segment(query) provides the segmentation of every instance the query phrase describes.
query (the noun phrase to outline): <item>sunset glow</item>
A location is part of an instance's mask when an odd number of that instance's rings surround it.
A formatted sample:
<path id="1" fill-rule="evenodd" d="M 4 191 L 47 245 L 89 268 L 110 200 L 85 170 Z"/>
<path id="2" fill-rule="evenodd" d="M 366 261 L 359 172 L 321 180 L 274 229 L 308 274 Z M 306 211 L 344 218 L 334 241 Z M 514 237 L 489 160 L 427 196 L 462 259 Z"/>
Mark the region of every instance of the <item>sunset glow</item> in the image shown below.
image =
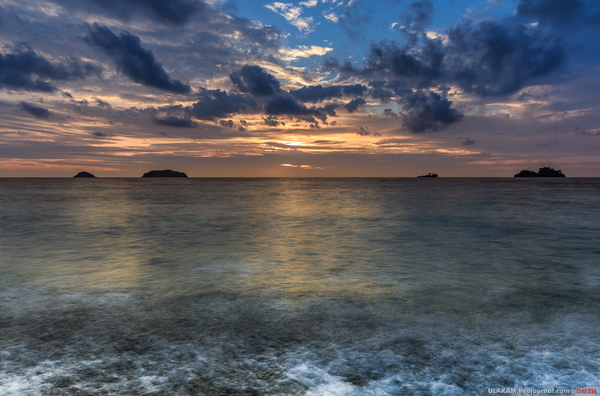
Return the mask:
<path id="1" fill-rule="evenodd" d="M 597 34 L 600 6 L 595 1 L 572 1 L 558 9 L 558 3 L 545 0 L 507 0 L 480 2 L 419 0 L 412 2 L 310 1 L 289 3 L 273 2 L 176 1 L 166 8 L 158 2 L 36 1 L 14 2 L 0 1 L 0 177 L 71 176 L 74 170 L 89 170 L 102 177 L 137 177 L 149 169 L 176 168 L 193 177 L 232 176 L 412 176 L 434 171 L 443 176 L 511 176 L 519 170 L 547 166 L 563 169 L 569 176 L 599 176 L 600 120 L 598 43 L 588 38 Z"/>

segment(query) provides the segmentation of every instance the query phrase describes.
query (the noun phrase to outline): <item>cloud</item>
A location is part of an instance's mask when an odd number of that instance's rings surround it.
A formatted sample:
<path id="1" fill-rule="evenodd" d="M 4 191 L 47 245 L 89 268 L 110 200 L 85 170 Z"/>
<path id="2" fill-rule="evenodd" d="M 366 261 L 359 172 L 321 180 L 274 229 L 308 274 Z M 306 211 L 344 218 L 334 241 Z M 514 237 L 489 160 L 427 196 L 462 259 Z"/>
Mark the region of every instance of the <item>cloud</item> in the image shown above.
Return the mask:
<path id="1" fill-rule="evenodd" d="M 338 23 L 339 21 L 339 17 L 333 12 L 324 12 L 323 15 L 324 18 L 334 23 Z"/>
<path id="2" fill-rule="evenodd" d="M 463 114 L 451 107 L 452 102 L 431 91 L 428 95 L 422 92 L 417 92 L 403 98 L 399 102 L 403 107 L 403 112 L 401 115 L 405 128 L 414 133 L 442 130 L 452 124 L 458 122 L 463 119 Z"/>
<path id="3" fill-rule="evenodd" d="M 271 127 L 275 127 L 279 125 L 280 123 L 280 122 L 276 120 L 277 119 L 271 116 L 267 118 L 263 118 L 263 120 L 264 124 Z"/>
<path id="4" fill-rule="evenodd" d="M 186 24 L 193 18 L 199 15 L 206 19 L 214 12 L 204 1 L 196 0 L 171 0 L 167 1 L 163 0 L 54 0 L 54 2 L 72 9 L 104 14 L 124 20 L 128 20 L 135 16 L 144 16 L 163 24 L 180 26 Z"/>
<path id="5" fill-rule="evenodd" d="M 363 71 L 356 71 L 360 74 L 371 74 L 379 72 L 389 72 L 394 76 L 406 78 L 420 78 L 428 80 L 433 80 L 439 78 L 442 73 L 442 61 L 444 58 L 444 50 L 440 41 L 434 40 L 426 40 L 423 48 L 418 52 L 407 46 L 401 47 L 395 42 L 387 40 L 382 41 L 372 45 L 367 56 L 367 60 Z"/>
<path id="6" fill-rule="evenodd" d="M 334 98 L 340 98 L 344 95 L 353 96 L 358 96 L 368 89 L 364 86 L 359 84 L 353 85 L 341 85 L 325 87 L 321 86 L 322 85 L 304 87 L 298 90 L 293 90 L 289 92 L 298 99 L 304 102 L 310 102 L 315 103 Z"/>
<path id="7" fill-rule="evenodd" d="M 181 117 L 168 116 L 163 118 L 159 118 L 155 117 L 154 121 L 157 125 L 173 127 L 180 128 L 194 128 L 198 126 L 198 124 L 190 119 L 185 117 L 179 118 Z"/>
<path id="8" fill-rule="evenodd" d="M 350 113 L 352 113 L 356 111 L 359 107 L 363 106 L 367 103 L 365 99 L 361 98 L 357 98 L 344 105 L 344 108 Z"/>
<path id="9" fill-rule="evenodd" d="M 0 54 L 0 87 L 17 90 L 45 92 L 52 92 L 58 89 L 48 80 L 61 81 L 83 79 L 91 75 L 99 75 L 102 69 L 93 63 L 77 60 L 71 57 L 66 63 L 52 62 L 39 55 L 29 47 L 12 53 Z"/>
<path id="10" fill-rule="evenodd" d="M 295 6 L 291 3 L 274 2 L 274 3 L 265 5 L 266 8 L 284 17 L 291 25 L 295 26 L 299 30 L 304 33 L 309 33 L 314 30 L 311 25 L 313 21 L 313 17 L 302 17 L 302 7 Z"/>
<path id="11" fill-rule="evenodd" d="M 309 58 L 313 56 L 323 56 L 334 49 L 330 47 L 323 47 L 314 45 L 308 46 L 303 45 L 295 49 L 282 49 L 279 55 L 279 59 L 286 61 L 292 61 L 301 58 Z"/>
<path id="12" fill-rule="evenodd" d="M 394 77 L 403 81 L 407 88 L 418 88 L 431 87 L 441 84 L 456 84 L 465 91 L 482 97 L 491 96 L 502 96 L 514 93 L 526 86 L 535 84 L 538 80 L 556 71 L 565 63 L 566 55 L 559 37 L 549 36 L 547 30 L 530 28 L 521 24 L 509 22 L 503 23 L 488 20 L 477 23 L 463 22 L 447 30 L 447 44 L 441 39 L 432 39 L 421 36 L 421 47 L 403 46 L 387 39 L 373 44 L 367 54 L 363 69 L 356 68 L 347 61 L 341 63 L 336 59 L 326 58 L 323 64 L 326 69 L 336 69 L 343 74 L 348 75 L 388 78 Z"/>
<path id="13" fill-rule="evenodd" d="M 325 144 L 328 145 L 341 144 L 345 143 L 345 141 L 329 140 L 315 140 L 317 141 L 313 141 L 312 144 L 316 144 L 321 145 Z"/>
<path id="14" fill-rule="evenodd" d="M 600 20 L 600 6 L 596 0 L 520 0 L 516 10 L 518 16 L 532 18 L 538 20 L 542 25 L 546 25 L 550 24 L 559 26 L 563 25 L 580 24 L 584 23 L 599 24 Z"/>
<path id="15" fill-rule="evenodd" d="M 460 144 L 467 146 L 475 145 L 476 144 L 476 140 L 471 138 L 467 138 Z"/>
<path id="16" fill-rule="evenodd" d="M 141 41 L 138 37 L 127 32 L 122 33 L 118 36 L 111 31 L 108 27 L 99 25 L 95 23 L 89 30 L 88 35 L 84 38 L 87 43 L 99 48 L 111 57 L 116 64 L 119 71 L 133 81 L 148 86 L 175 93 L 189 93 L 191 90 L 190 86 L 183 83 L 178 80 L 172 80 L 167 74 L 163 68 L 156 60 L 151 50 L 144 49 L 141 45 Z"/>
<path id="17" fill-rule="evenodd" d="M 108 138 L 113 136 L 113 134 L 109 132 L 108 133 L 99 131 L 95 131 L 90 133 L 90 135 L 91 135 L 98 138 Z"/>
<path id="18" fill-rule="evenodd" d="M 370 94 L 371 98 L 378 100 L 381 102 L 385 103 L 389 102 L 394 94 L 393 93 L 393 92 L 386 89 L 380 88 L 375 88 L 371 89 Z"/>
<path id="19" fill-rule="evenodd" d="M 367 24 L 370 20 L 368 11 L 361 9 L 363 2 L 354 1 L 350 0 L 346 5 L 343 13 L 337 16 L 338 24 L 347 35 L 352 39 L 356 40 L 361 33 L 361 28 Z"/>
<path id="20" fill-rule="evenodd" d="M 363 94 L 367 89 L 368 88 L 364 86 L 359 84 L 356 84 L 352 85 L 346 85 L 342 86 L 343 93 L 346 95 L 351 96 L 358 96 Z"/>
<path id="21" fill-rule="evenodd" d="M 239 72 L 231 73 L 229 77 L 233 84 L 242 92 L 257 96 L 272 95 L 281 91 L 280 84 L 278 80 L 272 75 L 268 73 L 258 66 L 245 64 Z"/>
<path id="22" fill-rule="evenodd" d="M 325 112 L 328 116 L 332 116 L 332 117 L 336 116 L 336 111 L 335 111 L 339 106 L 340 108 L 340 104 L 334 104 L 336 103 L 332 104 L 329 104 L 319 108 L 321 111 Z M 334 122 L 333 120 L 332 125 L 335 125 L 335 121 Z"/>
<path id="23" fill-rule="evenodd" d="M 297 165 L 289 163 L 283 163 L 285 164 L 280 164 L 280 166 L 284 167 L 297 168 L 310 170 L 308 169 L 323 169 L 323 167 L 314 166 L 310 165 Z"/>
<path id="24" fill-rule="evenodd" d="M 318 0 L 307 0 L 299 3 L 299 4 L 308 8 L 316 6 L 318 4 Z"/>
<path id="25" fill-rule="evenodd" d="M 370 134 L 368 127 L 362 126 L 356 126 L 356 134 L 362 136 L 366 136 Z"/>
<path id="26" fill-rule="evenodd" d="M 565 59 L 565 51 L 558 39 L 545 36 L 541 30 L 528 31 L 522 24 L 502 24 L 490 21 L 485 21 L 478 24 L 462 23 L 448 30 L 448 36 L 452 46 L 446 57 L 451 81 L 455 81 L 465 90 L 483 96 L 494 96 L 511 94 L 532 83 L 538 78 L 548 75 L 561 67 Z"/>
<path id="27" fill-rule="evenodd" d="M 406 47 L 414 47 L 418 42 L 420 37 L 426 34 L 426 27 L 431 24 L 433 13 L 433 2 L 430 0 L 418 0 L 415 1 L 407 7 L 407 11 L 402 16 L 403 22 L 402 26 L 394 22 L 390 27 L 391 30 L 397 30 L 406 37 Z"/>
<path id="28" fill-rule="evenodd" d="M 572 133 L 579 136 L 600 136 L 600 129 L 593 129 L 589 130 L 585 129 L 580 126 L 575 126 L 572 131 L 569 131 L 569 133 Z"/>
<path id="29" fill-rule="evenodd" d="M 234 123 L 233 120 L 220 120 L 218 124 L 224 127 L 230 128 L 234 127 Z"/>
<path id="30" fill-rule="evenodd" d="M 283 115 L 299 117 L 309 121 L 313 121 L 312 117 L 316 117 L 324 121 L 328 115 L 323 111 L 314 107 L 309 108 L 304 105 L 297 102 L 295 97 L 288 93 L 283 93 L 268 101 L 265 107 L 265 114 L 270 115 Z"/>
<path id="31" fill-rule="evenodd" d="M 52 113 L 48 110 L 44 108 L 35 106 L 25 102 L 19 102 L 21 108 L 31 114 L 35 117 L 41 119 L 45 119 L 50 117 Z"/>
<path id="32" fill-rule="evenodd" d="M 96 97 L 97 98 L 94 98 L 98 106 L 102 108 L 112 109 L 112 107 L 109 102 L 108 102 Z"/>
<path id="33" fill-rule="evenodd" d="M 318 85 L 314 86 L 303 87 L 298 90 L 293 90 L 289 92 L 296 98 L 304 102 L 319 102 L 333 98 L 342 98 L 342 86 L 333 86 L 325 87 Z"/>
<path id="34" fill-rule="evenodd" d="M 411 31 L 416 32 L 422 33 L 424 30 L 431 22 L 433 14 L 433 2 L 430 0 L 420 0 L 414 2 L 408 6 L 409 12 L 404 15 L 404 23 Z M 406 32 L 406 29 L 401 29 L 401 31 Z"/>
<path id="35" fill-rule="evenodd" d="M 233 114 L 245 113 L 257 110 L 257 103 L 249 97 L 241 94 L 231 94 L 221 90 L 211 90 L 201 89 L 198 95 L 199 100 L 190 107 L 187 111 L 196 118 L 203 120 L 213 120 L 217 118 L 226 118 Z"/>
<path id="36" fill-rule="evenodd" d="M 382 115 L 387 117 L 396 118 L 398 117 L 398 114 L 393 111 L 392 109 L 388 108 L 383 111 Z"/>
<path id="37" fill-rule="evenodd" d="M 212 23 L 210 27 L 224 36 L 235 34 L 236 44 L 243 43 L 252 45 L 251 49 L 255 51 L 267 49 L 274 49 L 278 48 L 282 40 L 285 36 L 281 30 L 277 27 L 272 25 L 264 25 L 252 19 L 226 15 L 219 15 L 219 18 L 212 18 Z"/>

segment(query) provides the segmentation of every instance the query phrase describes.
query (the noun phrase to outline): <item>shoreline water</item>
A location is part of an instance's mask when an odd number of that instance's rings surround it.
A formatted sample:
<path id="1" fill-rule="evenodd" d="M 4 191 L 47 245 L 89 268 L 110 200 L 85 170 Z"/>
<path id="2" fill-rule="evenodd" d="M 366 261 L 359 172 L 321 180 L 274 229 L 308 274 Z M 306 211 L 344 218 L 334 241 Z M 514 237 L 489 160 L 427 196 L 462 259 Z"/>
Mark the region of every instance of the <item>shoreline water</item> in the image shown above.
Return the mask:
<path id="1" fill-rule="evenodd" d="M 5 181 L 0 191 L 0 311 L 1 394 L 158 394 L 209 395 L 236 394 L 361 395 L 485 394 L 489 388 L 583 387 L 599 382 L 600 253 L 594 246 L 600 235 L 600 180 L 561 179 L 558 184 L 546 179 L 527 182 L 499 179 L 440 179 L 426 184 L 409 177 L 399 184 L 393 179 L 261 179 L 231 180 L 189 178 L 183 183 L 104 179 L 81 183 L 59 179 L 40 187 L 35 180 Z"/>

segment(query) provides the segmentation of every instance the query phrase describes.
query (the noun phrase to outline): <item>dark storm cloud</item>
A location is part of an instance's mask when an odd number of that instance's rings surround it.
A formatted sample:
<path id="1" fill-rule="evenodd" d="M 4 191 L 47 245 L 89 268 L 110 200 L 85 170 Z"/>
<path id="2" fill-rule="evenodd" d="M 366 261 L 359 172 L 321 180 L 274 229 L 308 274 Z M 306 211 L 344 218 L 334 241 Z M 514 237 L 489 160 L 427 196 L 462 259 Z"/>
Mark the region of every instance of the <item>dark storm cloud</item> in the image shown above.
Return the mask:
<path id="1" fill-rule="evenodd" d="M 385 85 L 385 87 L 390 90 L 393 91 L 396 96 L 403 96 L 409 94 L 413 92 L 411 88 L 407 86 L 407 84 L 404 80 L 400 79 L 389 80 Z"/>
<path id="2" fill-rule="evenodd" d="M 311 128 L 320 128 L 318 122 L 314 119 L 317 118 L 323 122 L 327 121 L 327 116 L 335 116 L 335 109 L 340 106 L 336 104 L 328 105 L 324 107 L 310 107 L 298 102 L 294 96 L 287 92 L 284 92 L 270 99 L 265 106 L 264 113 L 271 116 L 284 116 L 295 117 L 302 120 L 314 123 Z"/>
<path id="3" fill-rule="evenodd" d="M 429 0 L 421 0 L 414 2 L 408 6 L 408 12 L 403 15 L 403 26 L 397 29 L 401 31 L 407 38 L 408 45 L 411 46 L 415 45 L 418 41 L 419 35 L 423 33 L 426 27 L 431 23 L 433 12 L 433 3 Z"/>
<path id="4" fill-rule="evenodd" d="M 239 91 L 253 95 L 258 96 L 272 95 L 281 91 L 280 84 L 278 80 L 259 66 L 245 64 L 238 72 L 231 73 L 229 77 L 233 84 L 237 87 Z"/>
<path id="5" fill-rule="evenodd" d="M 356 84 L 352 85 L 348 85 L 342 86 L 343 91 L 344 95 L 353 96 L 358 96 L 363 94 L 367 89 L 368 88 L 364 86 L 359 84 Z"/>
<path id="6" fill-rule="evenodd" d="M 420 0 L 412 3 L 408 8 L 410 10 L 410 14 L 406 15 L 404 19 L 405 23 L 414 29 L 422 29 L 431 23 L 433 12 L 433 2 L 430 0 Z"/>
<path id="7" fill-rule="evenodd" d="M 338 59 L 330 57 L 329 55 L 325 55 L 323 62 L 323 68 L 331 70 L 337 70 L 344 74 L 351 75 L 356 74 L 360 74 L 360 71 L 354 67 L 350 61 L 346 60 L 340 63 Z"/>
<path id="8" fill-rule="evenodd" d="M 74 59 L 70 59 L 65 63 L 52 62 L 39 55 L 33 49 L 28 48 L 23 50 L 19 50 L 14 53 L 0 54 L 0 87 L 17 90 L 45 92 L 52 92 L 58 89 L 50 82 L 45 80 L 63 81 L 81 79 L 91 75 L 97 75 L 102 71 L 99 67 L 91 63 L 81 61 Z"/>
<path id="9" fill-rule="evenodd" d="M 461 113 L 455 109 L 451 108 L 452 102 L 431 91 L 428 95 L 422 92 L 417 92 L 403 98 L 399 101 L 403 107 L 403 112 L 401 115 L 404 126 L 411 132 L 416 133 L 441 130 L 456 122 L 460 121 L 463 117 Z"/>
<path id="10" fill-rule="evenodd" d="M 483 96 L 499 96 L 511 94 L 528 85 L 535 84 L 537 79 L 547 76 L 556 71 L 565 63 L 566 53 L 558 37 L 549 36 L 547 31 L 510 22 L 503 23 L 491 21 L 484 21 L 479 23 L 463 22 L 447 30 L 448 43 L 444 44 L 441 39 L 430 39 L 422 35 L 422 45 L 416 50 L 411 46 L 401 46 L 393 41 L 385 40 L 371 45 L 363 69 L 354 68 L 349 62 L 340 63 L 337 59 L 326 58 L 323 66 L 328 69 L 336 69 L 343 74 L 367 77 L 395 77 L 399 96 L 410 94 L 411 88 L 425 88 L 442 84 L 455 83 L 468 92 Z M 385 97 L 386 93 L 375 90 L 375 97 Z"/>
<path id="11" fill-rule="evenodd" d="M 304 102 L 313 102 L 313 103 L 334 98 L 342 98 L 342 86 L 333 86 L 325 87 L 318 85 L 314 86 L 303 87 L 299 90 L 295 90 L 289 91 L 295 98 Z"/>
<path id="12" fill-rule="evenodd" d="M 99 98 L 94 98 L 96 102 L 99 107 L 108 109 L 112 109 L 112 107 L 109 102 L 103 100 Z"/>
<path id="13" fill-rule="evenodd" d="M 389 102 L 394 94 L 393 93 L 393 92 L 386 89 L 380 88 L 375 88 L 370 91 L 370 96 L 373 98 L 385 103 Z"/>
<path id="14" fill-rule="evenodd" d="M 309 108 L 302 104 L 297 102 L 295 97 L 286 92 L 275 97 L 268 101 L 265 107 L 265 114 L 272 115 L 304 116 L 312 116 L 323 117 L 316 108 Z"/>
<path id="15" fill-rule="evenodd" d="M 505 25 L 494 22 L 486 21 L 478 24 L 463 23 L 449 30 L 448 34 L 455 50 L 447 54 L 447 62 L 449 66 L 451 79 L 459 83 L 462 88 L 469 92 L 473 92 L 481 96 L 494 96 L 511 94 L 532 83 L 535 79 L 548 75 L 561 67 L 565 60 L 565 52 L 558 39 L 549 38 L 545 36 L 538 30 L 529 31 L 525 26 L 517 24 Z"/>
<path id="16" fill-rule="evenodd" d="M 238 94 L 232 94 L 225 91 L 217 90 L 208 90 L 202 88 L 198 95 L 198 101 L 190 106 L 176 105 L 156 108 L 152 107 L 144 109 L 131 108 L 127 111 L 133 116 L 149 114 L 157 125 L 179 128 L 196 128 L 199 124 L 193 119 L 205 121 L 215 121 L 220 118 L 226 118 L 236 114 L 261 112 L 261 108 L 250 96 Z M 234 126 L 233 120 L 219 120 L 218 125 L 230 128 Z M 246 121 L 240 121 L 241 125 L 246 125 Z"/>
<path id="17" fill-rule="evenodd" d="M 444 56 L 444 49 L 440 40 L 426 40 L 423 49 L 419 53 L 415 53 L 411 47 L 407 46 L 400 47 L 397 43 L 387 40 L 380 41 L 382 42 L 372 44 L 368 54 L 364 69 L 359 73 L 364 74 L 372 74 L 377 72 L 386 71 L 390 72 L 395 76 L 407 78 L 422 78 L 428 80 L 432 80 L 440 77 L 441 73 L 442 63 Z"/>
<path id="18" fill-rule="evenodd" d="M 190 119 L 189 118 L 172 116 L 169 116 L 161 118 L 155 117 L 154 121 L 157 125 L 173 127 L 180 128 L 194 128 L 198 126 L 198 124 Z"/>
<path id="19" fill-rule="evenodd" d="M 333 116 L 332 117 L 336 116 L 335 108 L 336 109 L 341 106 L 338 104 L 329 104 L 319 108 L 329 116 Z"/>
<path id="20" fill-rule="evenodd" d="M 37 118 L 44 119 L 49 118 L 51 114 L 50 111 L 44 108 L 35 106 L 25 102 L 21 102 L 19 103 L 21 107 L 21 108 L 31 114 Z"/>
<path id="21" fill-rule="evenodd" d="M 252 98 L 245 95 L 227 93 L 226 91 L 201 89 L 198 95 L 199 101 L 194 103 L 189 111 L 196 118 L 203 120 L 213 120 L 217 118 L 226 118 L 233 114 L 246 113 L 258 110 L 258 105 Z"/>
<path id="22" fill-rule="evenodd" d="M 361 98 L 357 98 L 344 105 L 344 108 L 350 113 L 352 113 L 356 111 L 359 107 L 363 106 L 367 103 L 365 99 Z"/>
<path id="23" fill-rule="evenodd" d="M 517 15 L 521 17 L 526 17 L 535 19 L 544 25 L 551 24 L 559 26 L 564 25 L 588 23 L 596 24 L 600 24 L 600 3 L 596 0 L 520 0 L 517 6 Z"/>
<path id="24" fill-rule="evenodd" d="M 315 103 L 334 98 L 340 98 L 344 95 L 349 96 L 355 96 L 362 95 L 368 88 L 359 84 L 355 84 L 353 85 L 342 85 L 323 87 L 320 85 L 303 87 L 298 90 L 289 91 L 293 96 L 303 102 L 310 102 Z"/>
<path id="25" fill-rule="evenodd" d="M 163 68 L 156 60 L 151 50 L 144 49 L 141 45 L 141 41 L 138 37 L 127 32 L 122 33 L 118 36 L 111 31 L 108 27 L 99 25 L 95 23 L 89 29 L 88 35 L 84 38 L 89 44 L 99 48 L 111 57 L 115 62 L 119 71 L 132 80 L 137 83 L 175 93 L 189 93 L 191 88 L 178 80 L 172 80 L 167 74 Z"/>
<path id="26" fill-rule="evenodd" d="M 55 3 L 62 5 L 68 8 L 95 13 L 101 13 L 124 20 L 129 20 L 133 16 L 146 16 L 160 23 L 182 26 L 198 15 L 202 19 L 206 19 L 213 12 L 204 1 L 196 0 L 84 0 L 54 0 Z"/>

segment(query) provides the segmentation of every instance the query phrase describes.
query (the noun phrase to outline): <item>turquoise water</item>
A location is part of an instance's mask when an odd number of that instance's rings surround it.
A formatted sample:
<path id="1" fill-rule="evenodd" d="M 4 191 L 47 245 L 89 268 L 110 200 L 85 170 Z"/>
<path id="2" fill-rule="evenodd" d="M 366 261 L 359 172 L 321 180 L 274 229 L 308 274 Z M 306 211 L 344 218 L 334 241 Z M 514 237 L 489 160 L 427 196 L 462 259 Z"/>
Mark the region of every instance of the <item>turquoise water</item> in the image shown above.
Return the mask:
<path id="1" fill-rule="evenodd" d="M 0 395 L 457 395 L 488 394 L 488 387 L 581 387 L 600 384 L 600 179 L 436 179 L 0 179 Z"/>

